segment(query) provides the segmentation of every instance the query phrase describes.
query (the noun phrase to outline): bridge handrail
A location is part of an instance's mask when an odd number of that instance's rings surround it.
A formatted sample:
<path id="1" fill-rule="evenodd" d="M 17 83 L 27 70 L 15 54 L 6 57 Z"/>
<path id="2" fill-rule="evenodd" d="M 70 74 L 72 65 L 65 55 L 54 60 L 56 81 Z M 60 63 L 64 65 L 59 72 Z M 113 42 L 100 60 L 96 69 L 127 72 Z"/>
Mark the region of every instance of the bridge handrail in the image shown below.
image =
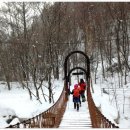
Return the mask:
<path id="1" fill-rule="evenodd" d="M 27 120 L 21 122 L 14 125 L 11 125 L 5 128 L 57 128 L 59 125 L 61 121 L 63 114 L 64 114 L 67 103 L 66 96 L 65 87 L 64 87 L 61 94 L 59 98 L 54 105 L 49 108 L 49 109 L 38 115 Z"/>
<path id="2" fill-rule="evenodd" d="M 87 92 L 87 96 L 88 104 L 90 115 L 91 120 L 92 124 L 92 127 L 95 128 L 120 128 L 114 124 L 110 121 L 99 111 L 94 102 L 92 97 L 90 89 L 91 85 L 91 82 L 88 83 Z M 90 78 L 89 82 L 91 80 Z"/>

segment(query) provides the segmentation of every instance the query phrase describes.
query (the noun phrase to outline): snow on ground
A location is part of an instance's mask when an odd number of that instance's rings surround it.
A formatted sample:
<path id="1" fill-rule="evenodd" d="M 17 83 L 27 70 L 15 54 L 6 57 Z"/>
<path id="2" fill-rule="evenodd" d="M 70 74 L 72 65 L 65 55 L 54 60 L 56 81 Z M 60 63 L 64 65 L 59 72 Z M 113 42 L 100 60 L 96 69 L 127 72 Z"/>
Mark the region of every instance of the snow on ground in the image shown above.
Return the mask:
<path id="1" fill-rule="evenodd" d="M 7 126 L 8 125 L 6 121 L 7 121 L 13 117 L 11 116 L 15 116 L 16 115 L 14 111 L 14 110 L 11 109 L 4 106 L 1 106 L 0 104 L 0 128 L 3 128 Z"/>
<path id="2" fill-rule="evenodd" d="M 113 78 L 108 77 L 107 80 L 104 80 L 101 75 L 102 74 L 101 69 L 101 64 L 99 64 L 98 71 L 97 79 L 97 83 L 95 85 L 94 81 L 94 77 L 92 73 L 92 76 L 94 92 L 92 95 L 95 103 L 95 104 L 108 119 L 115 124 L 118 123 L 119 128 L 130 128 L 130 93 L 130 80 L 129 75 L 127 80 L 127 84 L 117 90 L 115 88 L 119 86 L 118 81 L 119 79 L 117 74 L 115 72 Z M 42 105 L 33 95 L 33 99 L 31 101 L 28 92 L 26 89 L 22 89 L 18 83 L 14 82 L 11 83 L 11 87 L 12 87 L 11 91 L 8 91 L 6 86 L 1 81 L 0 83 L 0 128 L 3 128 L 9 125 L 6 123 L 7 119 L 11 119 L 13 115 L 14 116 L 19 117 L 14 119 L 11 123 L 12 124 L 16 124 L 14 123 L 19 122 L 18 118 L 29 118 L 33 117 L 49 108 L 49 107 L 53 105 L 53 103 L 49 104 L 49 103 L 44 101 L 44 99 L 41 94 L 41 91 L 40 94 Z M 63 80 L 54 80 L 53 83 L 53 87 L 55 92 L 54 96 L 54 100 L 56 101 L 60 95 L 64 84 Z M 73 75 L 71 78 L 72 82 L 70 89 L 71 90 L 72 90 L 75 83 L 77 83 L 77 77 Z M 48 90 L 44 87 L 43 86 L 44 90 L 43 90 L 48 96 Z M 107 89 L 107 93 L 103 92 L 104 87 L 106 91 Z M 119 121 L 116 121 L 117 117 L 119 117 Z M 47 86 L 47 84 L 45 81 L 44 85 Z M 85 77 L 80 77 L 79 75 L 79 79 Z M 114 91 L 111 91 L 111 87 L 112 89 Z M 32 83 L 30 83 L 31 87 Z M 33 92 L 35 92 L 34 89 Z"/>
<path id="3" fill-rule="evenodd" d="M 113 78 L 111 77 L 109 77 L 109 73 L 107 79 L 104 80 L 102 76 L 102 68 L 101 64 L 99 64 L 97 77 L 96 84 L 94 82 L 94 77 L 93 73 L 92 76 L 94 92 L 92 95 L 96 106 L 99 107 L 102 113 L 107 118 L 112 122 L 118 125 L 120 129 L 121 128 L 130 128 L 130 92 L 130 78 L 128 75 L 127 78 L 127 85 L 121 84 L 124 85 L 119 88 L 119 78 L 121 78 L 115 71 L 114 74 Z M 115 119 L 117 118 L 118 116 L 118 118 L 115 123 Z M 122 81 L 123 83 L 124 81 L 124 76 Z M 114 62 L 117 62 L 115 61 L 117 60 L 113 59 Z M 104 67 L 106 63 L 104 61 Z M 104 88 L 104 93 L 103 91 Z"/>
<path id="4" fill-rule="evenodd" d="M 90 114 L 88 109 L 88 105 L 87 102 L 83 102 L 81 103 L 81 107 L 79 107 L 79 111 L 78 112 L 75 108 L 74 110 L 73 98 L 72 93 L 69 97 L 69 102 L 68 100 L 66 110 L 65 112 L 62 119 L 61 123 L 59 127 L 61 129 L 76 129 L 74 128 L 78 129 L 76 128 L 80 129 L 84 128 L 89 129 L 87 128 L 92 128 L 91 123 Z M 70 88 L 73 88 L 74 84 L 73 82 L 72 85 L 71 84 Z M 76 84 L 76 81 L 75 82 Z"/>
<path id="5" fill-rule="evenodd" d="M 125 110 L 124 114 L 122 109 L 123 107 L 123 94 L 122 90 L 116 92 L 117 96 L 118 106 L 116 106 L 116 104 L 115 97 L 113 95 L 104 93 L 102 89 L 103 88 L 107 88 L 112 86 L 113 83 L 113 86 L 118 83 L 118 79 L 116 73 L 114 79 L 108 78 L 107 80 L 103 80 L 102 76 L 101 75 L 97 75 L 97 82 L 95 85 L 93 75 L 92 77 L 93 83 L 94 93 L 92 93 L 92 96 L 96 106 L 98 107 L 103 115 L 113 123 L 120 127 L 121 128 L 130 128 L 130 110 L 130 98 L 128 88 L 130 88 L 130 83 L 124 86 L 125 92 L 125 96 L 129 98 L 126 98 L 124 103 L 128 105 L 125 105 Z M 70 89 L 71 91 L 73 88 L 74 84 L 77 84 L 77 78 L 76 76 L 72 76 L 71 79 L 72 81 Z M 81 76 L 79 79 L 84 77 Z"/>
<path id="6" fill-rule="evenodd" d="M 98 107 L 102 114 L 106 117 L 113 123 L 117 125 L 115 121 L 114 120 L 118 118 L 118 112 L 116 108 L 110 104 L 109 100 L 109 96 L 106 94 L 101 94 L 100 88 L 99 85 L 95 84 L 94 84 L 93 88 L 94 86 L 94 93 L 92 95 L 94 101 L 96 106 Z"/>
<path id="7" fill-rule="evenodd" d="M 0 128 L 3 128 L 9 125 L 6 123 L 7 119 L 11 119 L 12 117 L 10 116 L 14 116 L 14 115 L 21 119 L 24 119 L 31 118 L 41 113 L 46 110 L 51 106 L 53 105 L 53 103 L 45 102 L 43 97 L 40 91 L 40 95 L 42 104 L 33 96 L 33 98 L 31 101 L 27 90 L 28 89 L 22 89 L 19 84 L 15 82 L 11 83 L 11 87 L 12 87 L 11 91 L 8 91 L 6 85 L 5 83 L 4 85 L 2 81 L 0 84 Z M 54 80 L 53 87 L 55 88 L 54 91 L 54 99 L 55 103 L 56 101 L 59 97 L 62 91 L 64 83 L 62 80 L 56 81 L 58 80 Z M 44 87 L 43 91 L 48 95 L 48 90 Z M 15 124 L 17 120 L 18 123 L 18 119 L 14 119 L 16 120 L 10 123 L 13 124 Z M 47 97 L 46 98 L 48 101 Z M 34 90 L 33 91 L 34 93 Z"/>

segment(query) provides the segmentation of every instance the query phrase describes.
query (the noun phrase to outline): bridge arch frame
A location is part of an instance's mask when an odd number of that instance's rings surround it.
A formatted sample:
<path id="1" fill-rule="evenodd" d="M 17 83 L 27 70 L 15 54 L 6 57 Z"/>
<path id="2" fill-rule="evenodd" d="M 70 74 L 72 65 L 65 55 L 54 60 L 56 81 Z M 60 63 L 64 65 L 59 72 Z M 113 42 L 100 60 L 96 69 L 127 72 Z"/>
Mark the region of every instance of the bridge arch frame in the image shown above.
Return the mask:
<path id="1" fill-rule="evenodd" d="M 87 77 L 87 72 L 84 68 L 80 67 L 76 67 L 72 68 L 69 72 L 67 76 L 69 82 L 70 76 L 70 75 L 74 70 L 79 69 L 85 72 L 85 73 Z"/>
<path id="2" fill-rule="evenodd" d="M 87 83 L 89 81 L 90 77 L 90 62 L 89 58 L 84 52 L 80 51 L 73 51 L 71 52 L 66 56 L 64 64 L 64 74 L 65 84 L 67 95 L 68 93 L 68 87 L 69 77 L 72 71 L 76 69 L 80 69 L 84 71 L 86 73 L 86 77 Z M 68 65 L 67 67 L 68 60 L 71 55 L 75 54 L 76 53 L 82 54 L 85 58 L 85 63 L 87 66 L 87 72 L 84 68 L 80 67 L 78 67 L 72 68 L 68 73 Z"/>
<path id="3" fill-rule="evenodd" d="M 70 83 L 70 75 L 74 70 L 79 69 L 85 72 L 85 77 L 87 81 L 87 72 L 84 68 L 80 67 L 76 67 L 72 68 L 69 72 L 67 77 L 68 81 L 66 81 Z M 68 87 L 69 90 L 67 91 L 70 91 L 70 86 L 69 84 Z"/>

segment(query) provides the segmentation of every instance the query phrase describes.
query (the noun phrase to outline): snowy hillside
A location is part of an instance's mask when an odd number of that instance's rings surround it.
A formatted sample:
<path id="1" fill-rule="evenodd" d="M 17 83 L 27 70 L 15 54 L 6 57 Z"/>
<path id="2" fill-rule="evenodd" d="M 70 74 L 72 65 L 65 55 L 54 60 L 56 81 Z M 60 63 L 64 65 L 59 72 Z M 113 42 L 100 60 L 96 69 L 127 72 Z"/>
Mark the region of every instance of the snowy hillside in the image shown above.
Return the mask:
<path id="1" fill-rule="evenodd" d="M 28 92 L 26 89 L 23 90 L 18 83 L 15 82 L 11 83 L 11 87 L 12 87 L 11 91 L 8 91 L 5 86 L 7 84 L 3 84 L 3 82 L 1 82 L 0 85 L 0 128 L 2 128 L 6 127 L 10 124 L 15 124 L 19 122 L 19 120 L 21 121 L 28 118 L 31 118 L 41 113 L 46 110 L 51 106 L 53 105 L 53 103 L 49 104 L 48 100 L 46 103 L 42 95 L 41 93 L 41 98 L 42 105 L 34 96 L 32 100 L 30 100 Z M 59 97 L 63 88 L 64 83 L 61 79 L 60 81 L 55 80 L 53 86 L 55 86 L 54 95 L 54 101 L 56 101 Z M 48 95 L 48 90 L 44 88 L 45 93 Z M 15 119 L 12 121 L 13 117 Z M 17 117 L 19 118 L 16 118 Z"/>
<path id="2" fill-rule="evenodd" d="M 95 79 L 94 78 L 94 74 L 92 74 L 93 86 L 94 89 L 93 98 L 97 107 L 99 108 L 104 115 L 105 116 L 112 122 L 117 124 L 119 127 L 120 128 L 130 128 L 130 93 L 130 72 L 129 75 L 127 77 L 127 84 L 125 84 L 124 77 L 124 76 L 121 77 L 118 73 L 114 72 L 114 74 L 112 78 L 109 73 L 108 76 L 105 80 L 102 75 L 101 63 L 100 63 L 98 68 L 96 84 L 94 83 Z M 113 59 L 114 63 L 113 64 L 117 62 L 117 60 L 115 59 Z M 130 57 L 129 60 L 130 62 Z"/>

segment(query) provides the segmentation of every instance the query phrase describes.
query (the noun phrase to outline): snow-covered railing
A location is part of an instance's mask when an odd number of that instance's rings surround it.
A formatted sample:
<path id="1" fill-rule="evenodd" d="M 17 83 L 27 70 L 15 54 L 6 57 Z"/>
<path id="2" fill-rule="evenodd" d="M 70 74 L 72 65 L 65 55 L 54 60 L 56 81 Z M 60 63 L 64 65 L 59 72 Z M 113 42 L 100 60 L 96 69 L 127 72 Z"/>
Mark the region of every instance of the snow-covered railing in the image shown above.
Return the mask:
<path id="1" fill-rule="evenodd" d="M 90 113 L 90 115 L 93 129 L 94 128 L 120 128 L 114 124 L 110 121 L 99 111 L 97 107 L 96 107 L 91 94 L 90 87 L 91 87 L 89 83 L 91 82 L 88 83 L 87 91 L 87 95 L 88 105 Z"/>
<path id="2" fill-rule="evenodd" d="M 34 117 L 24 121 L 20 123 L 14 124 L 16 125 L 11 125 L 8 127 L 6 128 L 57 128 L 59 125 L 61 121 L 63 115 L 65 111 L 66 105 L 67 104 L 66 95 L 65 88 L 64 88 L 59 98 L 55 104 L 47 110 L 44 112 Z"/>

